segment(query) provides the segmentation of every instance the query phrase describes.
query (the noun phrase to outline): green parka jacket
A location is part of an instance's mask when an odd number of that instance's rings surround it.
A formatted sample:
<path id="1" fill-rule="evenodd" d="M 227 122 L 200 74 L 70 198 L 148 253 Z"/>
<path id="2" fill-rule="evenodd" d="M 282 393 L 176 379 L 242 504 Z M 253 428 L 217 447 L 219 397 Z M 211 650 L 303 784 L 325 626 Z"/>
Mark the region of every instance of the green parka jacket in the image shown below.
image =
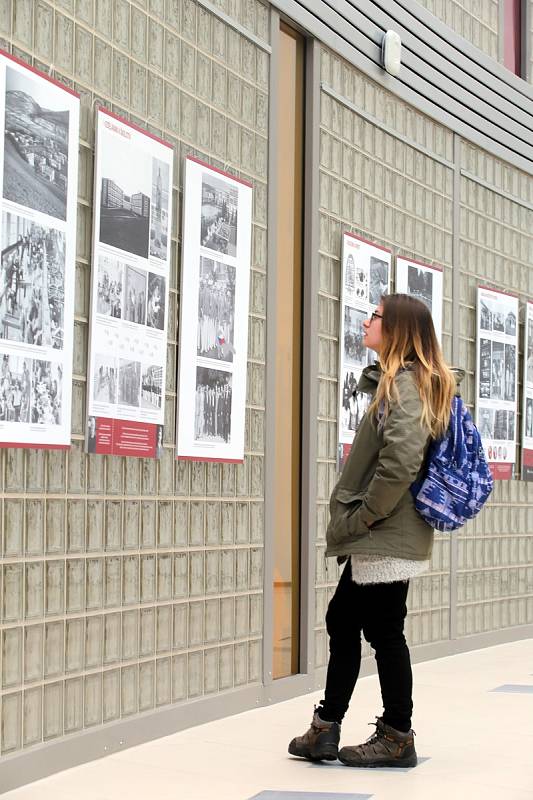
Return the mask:
<path id="1" fill-rule="evenodd" d="M 330 521 L 327 531 L 327 556 L 368 555 L 426 561 L 431 556 L 433 543 L 433 530 L 416 511 L 409 487 L 421 470 L 430 440 L 429 430 L 421 425 L 422 404 L 412 371 L 407 369 L 397 374 L 395 381 L 400 401 L 392 403 L 389 413 L 383 423 L 379 424 L 372 415 L 366 414 L 362 420 L 341 476 L 332 493 L 330 504 Z M 374 395 L 382 373 L 378 364 L 365 368 L 358 383 L 358 390 Z"/>

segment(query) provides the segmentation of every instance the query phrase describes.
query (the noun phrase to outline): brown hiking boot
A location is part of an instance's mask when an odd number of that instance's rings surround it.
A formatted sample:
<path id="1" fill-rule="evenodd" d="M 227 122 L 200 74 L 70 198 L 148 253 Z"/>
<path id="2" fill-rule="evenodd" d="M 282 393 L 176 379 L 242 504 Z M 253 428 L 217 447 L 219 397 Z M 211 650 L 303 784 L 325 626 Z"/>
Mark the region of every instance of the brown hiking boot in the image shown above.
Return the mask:
<path id="1" fill-rule="evenodd" d="M 326 760 L 336 760 L 338 756 L 338 747 L 340 736 L 340 724 L 335 722 L 322 721 L 316 709 L 310 727 L 302 736 L 296 737 L 289 743 L 288 752 L 292 755 L 302 757 L 313 761 Z"/>
<path id="2" fill-rule="evenodd" d="M 417 766 L 417 756 L 414 744 L 414 731 L 410 729 L 408 733 L 401 732 L 384 723 L 381 718 L 376 718 L 376 731 L 365 743 L 357 746 L 345 746 L 339 752 L 338 757 L 341 762 L 348 766 L 365 768 L 378 767 L 388 767 L 405 768 Z"/>

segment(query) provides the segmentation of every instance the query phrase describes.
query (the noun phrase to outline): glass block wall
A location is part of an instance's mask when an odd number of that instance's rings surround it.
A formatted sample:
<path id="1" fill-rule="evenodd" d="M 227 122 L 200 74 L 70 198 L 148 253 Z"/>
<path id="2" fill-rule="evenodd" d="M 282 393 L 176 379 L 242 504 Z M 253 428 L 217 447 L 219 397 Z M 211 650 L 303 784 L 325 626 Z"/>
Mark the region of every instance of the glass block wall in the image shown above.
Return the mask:
<path id="1" fill-rule="evenodd" d="M 505 0 L 416 0 L 424 7 L 458 34 L 468 41 L 493 58 L 498 59 L 499 43 L 499 4 Z"/>
<path id="2" fill-rule="evenodd" d="M 1 527 L 0 594 L 1 754 L 8 754 L 145 711 L 261 681 L 265 336 L 268 80 L 269 9 L 257 0 L 215 0 L 220 17 L 191 0 L 3 0 L 0 4 L 0 46 L 74 88 L 81 95 L 80 168 L 79 179 L 72 448 L 69 452 L 0 450 Z M 91 254 L 94 108 L 98 102 L 164 138 L 175 146 L 173 244 L 165 424 L 165 452 L 161 461 L 85 455 L 83 442 Z M 193 154 L 254 183 L 253 235 L 245 462 L 242 466 L 175 462 L 173 445 L 177 335 L 182 166 L 186 154 Z M 230 15 L 235 25 L 226 24 L 222 16 Z"/>
<path id="3" fill-rule="evenodd" d="M 476 287 L 480 282 L 518 295 L 521 305 L 533 292 L 533 179 L 464 141 L 461 148 L 461 179 L 460 196 L 461 218 L 460 245 L 460 340 L 461 362 L 467 371 L 464 390 L 468 403 L 474 400 L 475 346 L 474 348 Z M 462 530 L 459 539 L 457 585 L 457 617 L 458 635 L 462 636 L 530 622 L 533 618 L 533 483 L 517 480 L 497 482 L 489 505 L 476 520 Z M 519 317 L 519 409 L 522 405 L 523 312 Z M 520 437 L 521 421 L 519 417 L 517 429 Z M 515 477 L 521 476 L 518 462 Z"/>
<path id="4" fill-rule="evenodd" d="M 474 402 L 476 284 L 482 283 L 519 293 L 522 300 L 533 292 L 533 211 L 512 200 L 521 198 L 531 205 L 533 178 L 464 143 L 455 147 L 453 133 L 400 101 L 329 50 L 322 49 L 320 148 L 320 220 L 318 428 L 315 654 L 317 666 L 326 666 L 328 654 L 324 615 L 340 571 L 335 562 L 324 558 L 329 496 L 336 481 L 337 389 L 341 235 L 346 229 L 391 248 L 394 253 L 442 266 L 444 273 L 443 349 L 449 362 L 458 351 L 459 365 L 467 370 L 463 393 L 468 403 Z M 435 644 L 457 637 L 533 622 L 533 536 L 526 524 L 532 513 L 533 485 L 515 480 L 498 483 L 488 507 L 474 523 L 465 527 L 457 537 L 437 535 L 430 572 L 411 581 L 407 634 L 411 645 Z M 460 285 L 453 296 L 454 235 L 459 255 Z M 459 347 L 452 353 L 453 305 L 458 304 Z M 463 168 L 459 191 L 454 194 L 454 171 Z M 454 228 L 454 204 L 459 204 L 460 228 Z M 494 192 L 478 182 L 494 184 Z"/>

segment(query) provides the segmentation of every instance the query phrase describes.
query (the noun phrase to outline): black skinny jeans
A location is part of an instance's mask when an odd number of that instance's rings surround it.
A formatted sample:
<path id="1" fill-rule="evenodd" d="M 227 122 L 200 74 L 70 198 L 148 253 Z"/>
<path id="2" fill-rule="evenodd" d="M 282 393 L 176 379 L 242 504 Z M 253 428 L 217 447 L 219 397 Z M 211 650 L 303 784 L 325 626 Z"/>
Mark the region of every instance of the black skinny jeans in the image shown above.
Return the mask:
<path id="1" fill-rule="evenodd" d="M 341 722 L 347 710 L 359 673 L 361 658 L 361 631 L 375 651 L 384 710 L 383 721 L 397 730 L 405 732 L 410 731 L 412 710 L 412 675 L 410 657 L 403 630 L 407 611 L 406 602 L 409 584 L 405 581 L 390 583 L 360 585 L 352 581 L 350 560 L 348 560 L 336 590 L 329 604 L 326 619 L 330 651 L 324 700 L 318 710 L 322 720 Z"/>

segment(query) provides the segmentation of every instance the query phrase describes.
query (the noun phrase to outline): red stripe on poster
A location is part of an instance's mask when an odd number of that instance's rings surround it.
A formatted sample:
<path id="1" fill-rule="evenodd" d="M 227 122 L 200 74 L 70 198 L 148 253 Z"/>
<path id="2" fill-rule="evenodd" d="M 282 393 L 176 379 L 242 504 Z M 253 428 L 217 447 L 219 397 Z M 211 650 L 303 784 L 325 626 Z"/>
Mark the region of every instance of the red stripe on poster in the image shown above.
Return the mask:
<path id="1" fill-rule="evenodd" d="M 439 266 L 429 264 L 425 262 L 418 261 L 402 255 L 397 255 L 397 259 L 401 259 L 415 265 L 420 266 L 436 271 L 443 272 L 443 268 Z"/>
<path id="2" fill-rule="evenodd" d="M 79 93 L 68 87 L 56 79 L 31 66 L 21 59 L 0 49 L 0 55 L 22 66 L 29 71 L 53 84 L 59 88 L 79 99 L 80 97 Z"/>
<path id="3" fill-rule="evenodd" d="M 248 187 L 253 188 L 252 184 L 249 181 L 239 178 L 232 174 L 224 171 L 209 164 L 195 157 L 191 156 L 187 156 L 186 159 L 209 169 L 235 181 Z"/>
<path id="4" fill-rule="evenodd" d="M 0 448 L 26 448 L 31 449 L 54 450 L 69 450 L 71 447 L 71 445 L 50 444 L 32 443 L 20 443 L 4 442 L 0 442 Z"/>
<path id="5" fill-rule="evenodd" d="M 124 125 L 158 142 L 168 148 L 174 149 L 173 145 L 165 140 L 147 130 L 146 130 L 116 114 L 103 106 L 98 106 L 98 111 L 114 119 Z"/>
<path id="6" fill-rule="evenodd" d="M 384 246 L 376 243 L 376 242 L 369 240 L 357 235 L 350 232 L 344 232 L 343 236 L 344 235 L 350 238 L 357 240 L 375 247 L 385 252 L 390 254 L 392 253 L 391 249 L 387 248 Z"/>
<path id="7" fill-rule="evenodd" d="M 479 289 L 492 292 L 492 293 L 499 294 L 511 297 L 518 299 L 518 295 L 505 290 L 496 289 L 485 285 L 478 285 Z"/>

